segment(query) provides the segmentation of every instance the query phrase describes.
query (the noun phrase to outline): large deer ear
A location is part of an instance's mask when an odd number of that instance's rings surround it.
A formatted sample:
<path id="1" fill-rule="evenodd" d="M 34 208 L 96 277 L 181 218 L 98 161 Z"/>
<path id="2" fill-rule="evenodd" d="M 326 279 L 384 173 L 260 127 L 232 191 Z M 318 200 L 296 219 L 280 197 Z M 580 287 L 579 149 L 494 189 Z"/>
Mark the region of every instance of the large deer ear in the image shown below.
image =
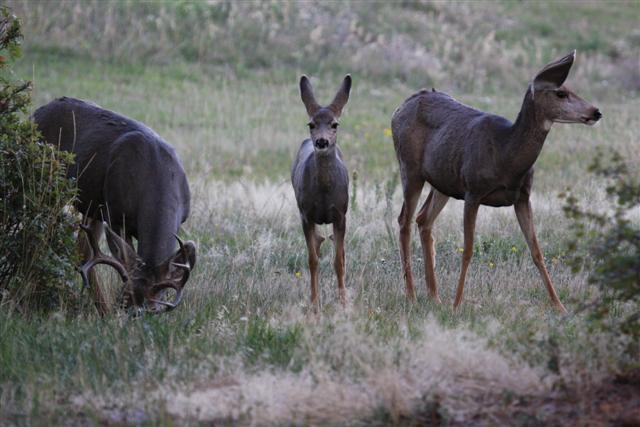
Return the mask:
<path id="1" fill-rule="evenodd" d="M 301 97 L 306 109 L 309 116 L 313 116 L 321 107 L 317 102 L 314 96 L 312 87 L 308 78 L 306 75 L 303 75 L 300 80 L 300 87 Z"/>
<path id="2" fill-rule="evenodd" d="M 328 108 L 333 111 L 336 116 L 340 116 L 342 111 L 348 100 L 351 87 L 352 81 L 350 74 L 345 76 L 345 77 L 340 88 L 337 93 L 334 99 Z"/>
<path id="3" fill-rule="evenodd" d="M 533 81 L 534 88 L 537 90 L 546 89 L 555 89 L 559 87 L 563 84 L 567 77 L 575 59 L 576 52 L 574 49 L 571 53 L 562 58 L 548 64 L 537 74 Z"/>

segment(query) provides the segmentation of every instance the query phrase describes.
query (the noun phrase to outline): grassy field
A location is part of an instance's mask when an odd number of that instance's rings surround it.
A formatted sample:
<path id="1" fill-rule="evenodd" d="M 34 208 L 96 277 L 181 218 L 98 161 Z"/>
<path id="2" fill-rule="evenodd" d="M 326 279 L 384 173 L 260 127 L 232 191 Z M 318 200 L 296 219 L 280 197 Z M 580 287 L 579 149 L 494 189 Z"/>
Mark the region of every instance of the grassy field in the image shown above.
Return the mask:
<path id="1" fill-rule="evenodd" d="M 599 295 L 587 282 L 588 271 L 572 273 L 566 263 L 569 226 L 557 194 L 568 189 L 591 206 L 607 207 L 604 186 L 585 171 L 597 148 L 620 150 L 634 168 L 640 167 L 638 58 L 640 35 L 631 31 L 640 15 L 636 2 L 588 3 L 408 3 L 401 7 L 349 2 L 342 9 L 338 3 L 246 3 L 239 6 L 180 3 L 180 7 L 129 3 L 68 3 L 48 14 L 46 2 L 14 2 L 14 9 L 25 17 L 25 54 L 15 73 L 34 81 L 34 107 L 62 95 L 84 98 L 147 123 L 177 149 L 188 173 L 193 195 L 192 213 L 181 233 L 198 244 L 198 262 L 180 309 L 166 315 L 131 319 L 121 312 L 101 319 L 89 305 L 83 313 L 22 316 L 0 306 L 0 425 L 92 424 L 319 425 L 553 425 L 611 423 L 625 415 L 624 401 L 611 384 L 630 364 L 625 337 L 593 328 L 581 306 Z M 439 307 L 427 298 L 418 237 L 413 238 L 413 264 L 418 286 L 418 303 L 406 302 L 398 254 L 396 218 L 402 204 L 389 122 L 394 109 L 420 86 L 444 89 L 465 103 L 515 119 L 527 84 L 541 66 L 575 47 L 581 50 L 567 85 L 599 107 L 605 117 L 597 127 L 555 124 L 537 164 L 533 201 L 536 226 L 550 273 L 569 314 L 554 313 L 511 209 L 482 208 L 479 213 L 474 257 L 468 274 L 464 303 L 457 313 L 451 309 L 462 244 L 462 202 L 450 201 L 435 225 L 437 275 L 444 304 Z M 330 244 L 324 243 L 320 277 L 322 309 L 318 316 L 310 311 L 307 254 L 289 179 L 290 163 L 306 131 L 307 118 L 296 85 L 301 73 L 309 74 L 320 102 L 329 102 L 345 72 L 352 72 L 354 88 L 340 124 L 339 141 L 353 178 L 346 239 L 348 306 L 338 304 Z M 639 308 L 621 305 L 612 308 L 613 317 Z M 248 23 L 230 19 L 245 13 Z"/>

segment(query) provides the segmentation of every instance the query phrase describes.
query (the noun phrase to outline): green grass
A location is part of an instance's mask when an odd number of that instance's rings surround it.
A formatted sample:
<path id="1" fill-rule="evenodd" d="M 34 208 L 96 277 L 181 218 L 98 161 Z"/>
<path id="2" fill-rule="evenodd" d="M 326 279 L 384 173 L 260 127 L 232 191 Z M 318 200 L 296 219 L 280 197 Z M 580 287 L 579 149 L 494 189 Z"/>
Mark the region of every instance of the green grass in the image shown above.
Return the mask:
<path id="1" fill-rule="evenodd" d="M 119 2 L 101 10 L 98 3 L 88 3 L 96 12 L 114 10 L 126 38 L 121 48 L 113 39 L 96 41 L 81 21 L 58 21 L 73 18 L 64 7 L 45 15 L 46 3 L 16 3 L 18 11 L 30 12 L 25 55 L 15 72 L 35 81 L 34 107 L 64 95 L 88 99 L 148 124 L 177 149 L 188 173 L 193 194 L 192 213 L 181 232 L 198 244 L 198 261 L 180 309 L 162 316 L 130 318 L 124 313 L 98 318 L 89 303 L 83 312 L 25 316 L 0 307 L 0 424 L 123 424 L 383 425 L 428 419 L 464 425 L 479 419 L 513 424 L 513 403 L 562 391 L 587 406 L 590 390 L 629 364 L 623 336 L 593 332 L 581 305 L 599 295 L 585 283 L 587 272 L 573 273 L 565 263 L 569 225 L 556 194 L 568 188 L 595 206 L 607 206 L 603 186 L 584 171 L 598 145 L 619 149 L 633 166 L 640 164 L 638 94 L 617 84 L 621 66 L 608 54 L 614 44 L 630 57 L 635 51 L 625 26 L 638 20 L 635 4 L 509 3 L 407 4 L 402 8 L 353 2 L 344 7 L 320 4 L 311 9 L 313 23 L 353 29 L 352 44 L 296 45 L 309 31 L 289 34 L 276 25 L 263 45 L 251 45 L 253 30 L 228 24 L 229 34 L 220 34 L 219 49 L 197 50 L 203 40 L 170 41 L 197 34 L 177 33 L 166 39 L 131 33 L 147 14 L 158 13 L 158 22 L 201 22 L 185 2 L 175 16 L 170 8 Z M 515 119 L 527 82 L 546 61 L 578 43 L 584 44 L 567 84 L 603 110 L 604 118 L 598 126 L 555 125 L 537 162 L 533 201 L 536 225 L 550 274 L 570 314 L 562 317 L 553 311 L 511 209 L 481 208 L 478 219 L 475 248 L 460 311 L 452 310 L 462 242 L 462 202 L 451 200 L 435 224 L 437 278 L 444 304 L 436 305 L 427 297 L 419 239 L 414 235 L 411 248 L 419 302 L 410 305 L 405 298 L 397 245 L 397 216 L 402 204 L 393 145 L 387 129 L 394 109 L 422 85 L 447 91 L 465 103 Z M 347 308 L 338 305 L 330 240 L 322 245 L 320 283 L 322 307 L 318 316 L 309 309 L 309 279 L 305 246 L 288 174 L 295 151 L 308 132 L 297 83 L 301 73 L 308 73 L 320 102 L 329 102 L 345 72 L 353 72 L 353 91 L 340 123 L 339 142 L 353 174 L 347 230 Z M 524 406 L 522 422 L 549 423 L 555 415 Z M 258 10 L 271 9 L 267 24 L 281 21 L 283 4 L 263 4 Z M 214 22 L 235 15 L 223 4 Z M 104 268 L 102 274 L 116 291 L 116 276 Z M 172 45 L 191 48 L 168 57 Z M 613 312 L 630 312 L 638 307 L 619 306 Z M 95 29 L 107 14 L 95 13 Z M 231 36 L 237 36 L 240 44 L 232 50 Z M 393 34 L 405 37 L 392 44 Z"/>

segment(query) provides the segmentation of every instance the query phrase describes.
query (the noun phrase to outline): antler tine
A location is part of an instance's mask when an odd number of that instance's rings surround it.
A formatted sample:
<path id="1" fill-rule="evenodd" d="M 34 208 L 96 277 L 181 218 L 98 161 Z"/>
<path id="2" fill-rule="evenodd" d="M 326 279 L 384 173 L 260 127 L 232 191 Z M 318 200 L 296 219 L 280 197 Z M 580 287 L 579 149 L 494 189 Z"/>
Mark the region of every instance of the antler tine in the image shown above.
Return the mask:
<path id="1" fill-rule="evenodd" d="M 81 224 L 80 226 L 87 236 L 92 254 L 90 258 L 80 266 L 80 271 L 85 288 L 89 286 L 88 273 L 94 267 L 99 264 L 107 264 L 114 268 L 119 274 L 124 282 L 128 282 L 128 275 L 124 266 L 114 258 L 106 255 L 100 250 L 99 245 L 93 233 L 91 233 L 91 228 L 85 224 Z"/>
<path id="2" fill-rule="evenodd" d="M 183 287 L 189 279 L 190 273 L 192 268 L 189 262 L 188 254 L 184 245 L 183 241 L 175 234 L 174 235 L 177 240 L 180 247 L 181 252 L 185 260 L 184 264 L 173 263 L 173 265 L 179 268 L 183 268 L 185 270 L 179 285 Z"/>
<path id="3" fill-rule="evenodd" d="M 81 222 L 80 227 L 85 233 L 89 242 L 90 249 L 92 253 L 92 259 L 95 254 L 96 249 L 97 247 L 99 252 L 99 247 L 95 238 L 95 237 L 91 231 L 91 228 L 87 225 L 82 223 Z"/>
<path id="4" fill-rule="evenodd" d="M 176 293 L 174 300 L 170 302 L 148 297 L 147 296 L 147 301 L 153 303 L 162 305 L 166 308 L 163 310 L 154 310 L 155 313 L 171 311 L 180 305 L 183 298 L 183 290 L 185 285 L 189 278 L 192 266 L 190 264 L 189 259 L 189 255 L 183 242 L 175 233 L 174 236 L 178 242 L 182 254 L 185 261 L 181 263 L 172 262 L 171 264 L 176 267 L 185 270 L 179 282 L 177 279 L 165 281 L 155 284 L 149 289 L 149 293 L 155 294 L 165 289 L 170 288 L 174 289 Z"/>
<path id="5" fill-rule="evenodd" d="M 162 290 L 168 288 L 173 288 L 176 292 L 176 296 L 172 302 L 165 301 L 152 298 L 146 298 L 150 302 L 160 304 L 165 306 L 166 308 L 163 312 L 167 312 L 172 310 L 179 306 L 182 300 L 183 292 L 183 284 L 179 285 L 174 282 L 170 281 L 166 281 L 157 284 L 152 287 L 155 289 Z"/>

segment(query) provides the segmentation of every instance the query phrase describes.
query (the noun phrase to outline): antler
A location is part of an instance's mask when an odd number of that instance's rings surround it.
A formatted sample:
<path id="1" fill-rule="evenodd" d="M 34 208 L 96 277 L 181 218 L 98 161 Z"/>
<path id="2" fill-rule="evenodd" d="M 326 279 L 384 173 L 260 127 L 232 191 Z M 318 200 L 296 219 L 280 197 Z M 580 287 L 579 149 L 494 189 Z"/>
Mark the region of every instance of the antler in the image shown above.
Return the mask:
<path id="1" fill-rule="evenodd" d="M 153 285 L 150 291 L 154 295 L 163 290 L 170 288 L 176 290 L 176 295 L 173 301 L 171 302 L 160 300 L 153 298 L 148 298 L 148 301 L 153 303 L 160 304 L 166 307 L 165 313 L 174 309 L 182 302 L 182 293 L 185 285 L 189 278 L 192 267 L 189 261 L 189 255 L 182 241 L 175 233 L 174 236 L 177 240 L 184 259 L 184 263 L 178 263 L 172 262 L 171 264 L 176 267 L 184 270 L 184 272 L 180 279 L 175 279 L 158 283 Z"/>
<path id="2" fill-rule="evenodd" d="M 91 251 L 91 257 L 79 267 L 80 273 L 82 277 L 84 286 L 89 287 L 88 273 L 93 267 L 99 264 L 106 264 L 116 269 L 124 282 L 128 282 L 128 275 L 126 269 L 119 261 L 112 257 L 106 255 L 100 250 L 99 245 L 94 235 L 91 231 L 91 228 L 85 224 L 81 224 L 80 227 L 86 233 L 89 243 Z"/>

